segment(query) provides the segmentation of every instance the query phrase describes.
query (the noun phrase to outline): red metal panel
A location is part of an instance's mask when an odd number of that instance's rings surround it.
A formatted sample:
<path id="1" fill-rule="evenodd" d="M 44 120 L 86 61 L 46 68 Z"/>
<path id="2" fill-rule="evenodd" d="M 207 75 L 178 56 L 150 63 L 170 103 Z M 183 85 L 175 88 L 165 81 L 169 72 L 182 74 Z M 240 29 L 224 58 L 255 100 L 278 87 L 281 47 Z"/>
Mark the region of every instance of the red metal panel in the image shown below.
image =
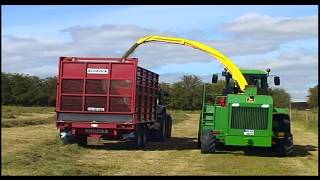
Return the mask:
<path id="1" fill-rule="evenodd" d="M 107 90 L 109 86 L 108 85 L 108 81 L 110 80 L 102 79 L 103 80 L 97 79 L 87 79 L 86 82 L 86 94 L 100 94 L 105 95 L 107 94 Z"/>
<path id="2" fill-rule="evenodd" d="M 82 108 L 82 97 L 80 96 L 61 96 L 61 110 L 70 111 L 80 111 Z"/>
<path id="3" fill-rule="evenodd" d="M 113 63 L 112 65 L 112 69 L 111 78 L 116 79 L 129 79 L 133 80 L 134 79 L 133 75 L 134 77 L 134 71 L 136 71 L 136 69 L 132 67 L 132 64 L 123 64 Z"/>
<path id="4" fill-rule="evenodd" d="M 57 97 L 56 112 L 88 113 L 107 114 L 130 114 L 135 115 L 134 123 L 149 121 L 155 121 L 155 115 L 157 95 L 159 90 L 158 75 L 152 72 L 137 66 L 137 59 L 125 59 L 125 60 L 118 58 L 95 58 L 61 57 L 59 64 L 59 73 L 57 87 Z M 81 124 L 78 128 L 89 128 L 88 125 Z M 97 109 L 100 111 L 92 111 L 92 107 Z M 105 128 L 111 128 L 109 126 Z"/>
<path id="5" fill-rule="evenodd" d="M 79 123 L 72 123 L 72 127 L 75 128 L 92 128 L 91 123 L 81 123 L 77 122 Z M 115 128 L 118 126 L 115 124 L 109 124 L 105 123 L 101 124 L 99 122 L 98 128 Z"/>
<path id="6" fill-rule="evenodd" d="M 104 112 L 109 112 L 108 107 L 111 98 L 114 103 L 114 107 L 111 111 L 112 113 L 121 112 L 129 112 L 134 113 L 135 108 L 132 102 L 135 102 L 135 75 L 137 62 L 136 59 L 127 59 L 126 61 L 122 61 L 122 59 L 112 58 L 82 58 L 64 57 L 60 59 L 59 77 L 60 87 L 57 93 L 58 98 L 57 111 L 61 110 L 64 111 L 77 111 L 75 112 L 87 111 L 89 105 L 94 107 L 94 103 L 100 107 L 105 108 Z M 72 104 L 68 99 L 71 99 L 76 97 L 77 101 Z M 60 103 L 60 100 L 63 95 L 64 101 Z M 82 96 L 82 102 L 79 101 L 79 96 Z M 105 73 L 100 73 L 101 69 Z M 102 99 L 97 100 L 97 96 Z M 102 106 L 102 102 L 105 102 L 104 106 Z M 60 109 L 61 105 L 65 108 Z M 112 98 L 108 96 L 117 96 Z M 83 107 L 79 110 L 79 106 Z M 99 112 L 91 112 L 95 114 Z M 110 78 L 110 73 L 113 76 Z M 61 103 L 68 103 L 65 105 Z"/>
<path id="7" fill-rule="evenodd" d="M 99 108 L 101 109 L 99 110 L 105 112 L 107 109 L 106 103 L 107 99 L 107 97 L 102 97 L 86 96 L 85 99 L 85 111 L 93 111 L 95 107 L 96 109 Z"/>
<path id="8" fill-rule="evenodd" d="M 133 84 L 132 80 L 113 80 L 111 81 L 110 94 L 112 95 L 116 95 L 131 96 L 132 92 L 132 82 Z"/>
<path id="9" fill-rule="evenodd" d="M 83 80 L 81 79 L 62 79 L 61 87 L 62 85 L 61 93 L 67 93 L 78 94 L 82 94 L 83 92 Z"/>
<path id="10" fill-rule="evenodd" d="M 56 86 L 56 111 L 59 111 L 60 109 L 60 100 L 59 96 L 60 98 L 61 87 L 60 82 L 61 82 L 62 66 L 62 62 L 61 64 L 62 56 L 59 60 L 58 72 Z M 57 116 L 56 117 L 57 119 Z"/>
<path id="11" fill-rule="evenodd" d="M 62 69 L 63 67 L 62 77 L 66 78 L 67 77 L 72 77 L 83 78 L 85 75 L 85 67 L 84 63 L 79 63 L 75 62 L 73 63 L 67 62 L 63 62 L 63 66 Z"/>
<path id="12" fill-rule="evenodd" d="M 137 119 L 142 122 L 145 121 L 155 121 L 156 116 L 155 115 L 157 97 L 158 91 L 159 93 L 158 82 L 158 74 L 156 74 L 140 67 L 138 67 L 137 70 L 137 78 L 136 103 L 136 107 Z"/>
<path id="13" fill-rule="evenodd" d="M 130 112 L 131 110 L 131 97 L 110 97 L 109 111 L 112 112 Z"/>

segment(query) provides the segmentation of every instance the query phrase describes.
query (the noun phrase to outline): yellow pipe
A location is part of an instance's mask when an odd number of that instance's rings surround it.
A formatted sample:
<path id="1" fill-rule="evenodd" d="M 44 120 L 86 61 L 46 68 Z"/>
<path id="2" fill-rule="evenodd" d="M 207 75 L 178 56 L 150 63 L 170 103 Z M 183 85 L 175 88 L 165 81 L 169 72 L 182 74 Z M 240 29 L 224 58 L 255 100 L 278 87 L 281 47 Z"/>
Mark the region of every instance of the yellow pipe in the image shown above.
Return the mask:
<path id="1" fill-rule="evenodd" d="M 217 59 L 221 64 L 225 66 L 225 68 L 229 71 L 232 76 L 234 80 L 236 80 L 241 90 L 244 91 L 245 87 L 247 84 L 247 82 L 240 70 L 232 61 L 232 60 L 214 48 L 211 47 L 199 42 L 182 38 L 171 37 L 154 35 L 150 35 L 139 39 L 126 53 L 123 57 L 123 58 L 127 58 L 139 45 L 144 43 L 153 41 L 170 43 L 175 44 L 179 44 L 191 47 L 197 49 L 201 50 L 211 55 Z"/>

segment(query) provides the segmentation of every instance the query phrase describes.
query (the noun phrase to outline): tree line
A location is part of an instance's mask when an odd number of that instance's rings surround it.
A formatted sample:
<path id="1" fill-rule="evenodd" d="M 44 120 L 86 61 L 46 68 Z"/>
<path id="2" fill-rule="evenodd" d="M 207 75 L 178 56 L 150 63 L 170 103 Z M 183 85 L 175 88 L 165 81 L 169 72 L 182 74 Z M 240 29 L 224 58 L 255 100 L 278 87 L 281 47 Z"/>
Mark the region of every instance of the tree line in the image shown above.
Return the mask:
<path id="1" fill-rule="evenodd" d="M 12 73 L 5 73 L 1 72 L 1 105 L 10 105 L 33 106 L 55 106 L 56 84 L 56 77 L 50 77 L 42 79 L 36 76 L 32 76 L 24 74 Z"/>
<path id="2" fill-rule="evenodd" d="M 49 77 L 42 79 L 36 76 L 32 76 L 24 74 L 12 73 L 5 73 L 1 72 L 1 105 L 42 106 L 55 106 L 56 90 L 56 77 Z M 203 86 L 205 84 L 208 96 L 205 98 L 213 101 L 215 96 L 222 93 L 225 86 L 225 81 L 221 80 L 214 84 L 210 83 L 204 83 L 198 76 L 192 75 L 184 75 L 180 81 L 171 84 L 162 82 L 160 85 L 162 90 L 168 92 L 169 96 L 164 96 L 163 102 L 171 109 L 194 110 L 200 110 L 202 106 Z M 269 94 L 273 97 L 274 101 L 275 107 L 288 107 L 290 102 L 290 94 L 281 88 L 269 89 Z M 318 84 L 315 87 L 309 88 L 308 103 L 311 108 L 318 107 Z"/>
<path id="3" fill-rule="evenodd" d="M 174 109 L 193 110 L 197 110 L 201 109 L 203 96 L 203 85 L 207 86 L 206 87 L 206 93 L 210 95 L 206 97 L 205 96 L 206 100 L 214 101 L 215 96 L 221 95 L 225 86 L 225 80 L 219 80 L 216 84 L 202 82 L 198 76 L 183 76 L 181 80 L 175 83 L 171 84 L 165 83 L 161 83 L 161 88 L 166 91 L 171 95 L 168 97 L 164 97 L 164 102 L 169 108 Z M 289 93 L 285 89 L 281 88 L 268 88 L 268 94 L 273 97 L 274 107 L 281 107 L 283 108 L 288 107 L 291 101 L 291 97 Z M 318 85 L 314 86 L 316 87 L 309 88 L 308 103 L 310 108 L 318 107 Z"/>

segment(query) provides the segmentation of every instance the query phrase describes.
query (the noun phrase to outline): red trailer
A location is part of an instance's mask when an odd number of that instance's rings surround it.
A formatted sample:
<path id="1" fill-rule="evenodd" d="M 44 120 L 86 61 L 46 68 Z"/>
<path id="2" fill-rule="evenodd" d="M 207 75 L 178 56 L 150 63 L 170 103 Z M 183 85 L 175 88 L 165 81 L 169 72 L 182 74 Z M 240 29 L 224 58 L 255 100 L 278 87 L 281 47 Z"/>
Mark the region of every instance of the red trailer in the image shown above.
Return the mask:
<path id="1" fill-rule="evenodd" d="M 138 60 L 134 58 L 91 58 L 69 57 L 61 57 L 59 60 L 59 72 L 57 84 L 56 111 L 56 125 L 60 132 L 61 139 L 66 143 L 76 142 L 80 145 L 87 145 L 87 137 L 108 139 L 127 140 L 134 140 L 138 148 L 145 147 L 147 139 L 160 141 L 170 138 L 172 122 L 171 116 L 166 111 L 166 107 L 158 103 L 161 98 L 161 93 L 158 80 L 160 75 L 138 66 Z"/>

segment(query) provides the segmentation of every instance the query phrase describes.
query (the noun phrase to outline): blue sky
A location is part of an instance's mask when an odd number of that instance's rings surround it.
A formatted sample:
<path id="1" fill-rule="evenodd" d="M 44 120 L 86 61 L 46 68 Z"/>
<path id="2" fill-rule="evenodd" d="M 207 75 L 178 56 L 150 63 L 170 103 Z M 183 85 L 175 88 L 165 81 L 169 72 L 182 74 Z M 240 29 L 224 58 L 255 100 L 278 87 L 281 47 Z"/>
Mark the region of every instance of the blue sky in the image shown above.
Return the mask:
<path id="1" fill-rule="evenodd" d="M 2 31 L 4 35 L 14 35 L 27 37 L 30 36 L 64 36 L 58 31 L 66 27 L 77 25 L 81 25 L 85 26 L 92 25 L 115 24 L 132 24 L 164 31 L 174 31 L 183 36 L 184 35 L 190 36 L 190 31 L 202 30 L 207 36 L 219 38 L 222 34 L 213 31 L 216 25 L 235 18 L 249 12 L 254 13 L 266 14 L 272 16 L 297 17 L 314 15 L 318 14 L 318 10 L 317 6 L 298 6 L 281 5 L 258 6 L 254 5 L 248 6 L 224 6 L 220 5 L 216 6 L 213 5 L 209 6 L 192 5 L 178 6 L 128 6 L 116 5 L 100 6 L 94 5 L 90 6 L 80 5 L 75 6 L 71 5 L 66 6 L 60 5 L 50 6 L 44 5 L 22 6 L 24 5 L 14 6 L 2 6 Z"/>
<path id="2" fill-rule="evenodd" d="M 2 71 L 7 72 L 22 72 L 44 77 L 55 75 L 58 55 L 120 56 L 126 50 L 141 36 L 154 33 L 164 35 L 172 35 L 191 39 L 206 43 L 220 50 L 233 59 L 236 64 L 242 68 L 267 68 L 266 65 L 274 67 L 274 73 L 285 76 L 283 87 L 291 93 L 294 99 L 305 99 L 307 89 L 317 84 L 318 69 L 314 67 L 318 65 L 318 26 L 315 22 L 318 18 L 318 6 L 304 6 L 300 5 L 294 6 L 243 6 L 193 6 L 189 5 L 179 6 L 42 6 L 11 6 L 2 6 L 2 52 L 3 56 Z M 149 68 L 165 77 L 167 73 L 190 73 L 205 76 L 222 70 L 222 66 L 207 55 L 195 50 L 171 45 L 165 46 L 158 44 L 154 45 L 144 45 L 132 55 L 141 59 L 140 65 Z M 290 75 L 301 71 L 312 72 L 312 77 L 296 90 L 292 90 L 295 86 L 294 81 L 290 81 Z M 289 71 L 285 66 L 296 65 Z"/>

